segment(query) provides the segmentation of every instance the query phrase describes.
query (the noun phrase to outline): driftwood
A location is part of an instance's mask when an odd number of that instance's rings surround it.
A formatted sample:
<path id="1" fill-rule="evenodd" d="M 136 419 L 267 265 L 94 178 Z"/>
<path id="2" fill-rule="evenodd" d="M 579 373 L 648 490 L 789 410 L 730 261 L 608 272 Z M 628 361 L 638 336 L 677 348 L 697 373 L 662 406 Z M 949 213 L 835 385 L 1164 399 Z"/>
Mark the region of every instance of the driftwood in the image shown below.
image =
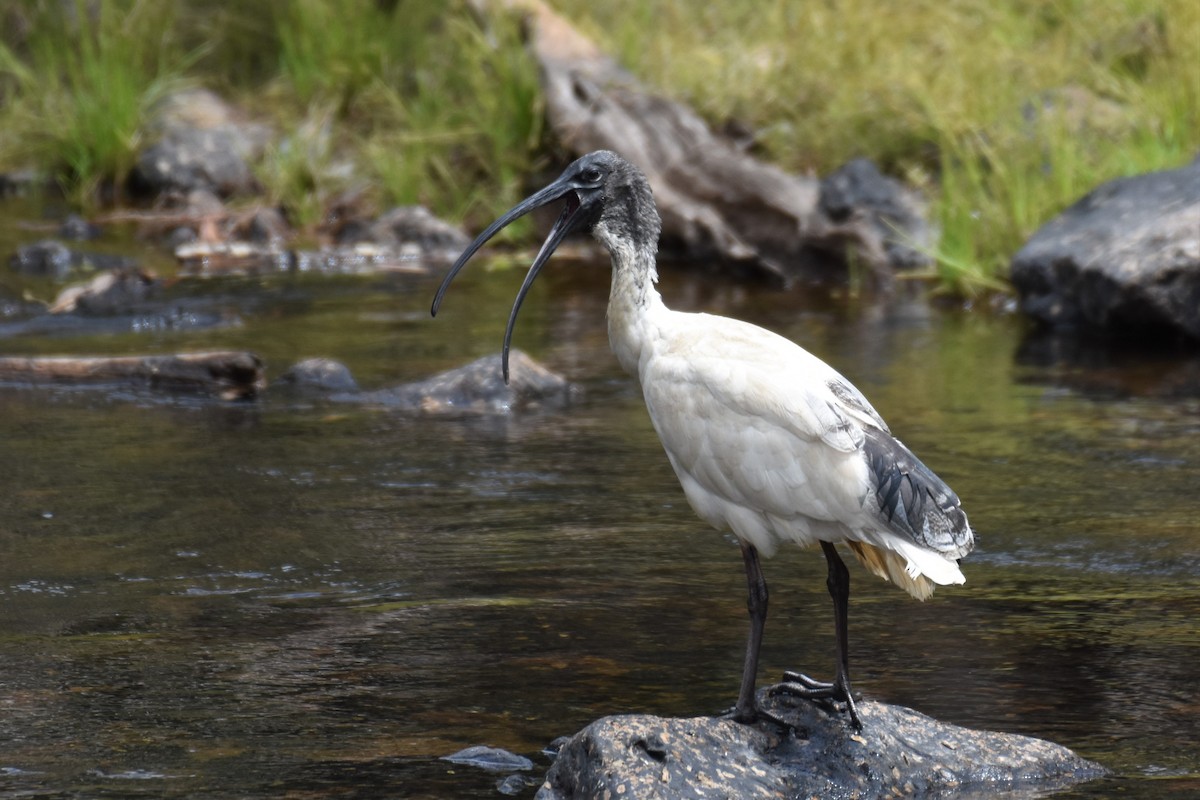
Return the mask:
<path id="1" fill-rule="evenodd" d="M 230 351 L 157 356 L 99 357 L 0 357 L 0 382 L 41 385 L 110 385 L 115 384 L 136 385 L 158 390 L 204 394 L 230 400 L 252 398 L 266 386 L 262 361 L 253 353 Z"/>
<path id="2" fill-rule="evenodd" d="M 599 149 L 612 149 L 644 170 L 649 178 L 663 222 L 664 247 L 678 246 L 690 258 L 714 258 L 762 272 L 786 282 L 827 277 L 832 270 L 844 275 L 848 258 L 855 260 L 881 276 L 889 275 L 890 259 L 884 236 L 866 213 L 835 221 L 820 206 L 821 186 L 816 178 L 797 176 L 755 159 L 716 134 L 687 106 L 647 92 L 637 81 L 540 0 L 501 0 L 502 4 L 525 15 L 532 51 L 540 64 L 548 119 L 561 144 L 576 155 Z"/>
<path id="3" fill-rule="evenodd" d="M 752 727 L 717 718 L 666 719 L 647 715 L 612 716 L 595 721 L 565 743 L 536 798 L 550 800 L 629 797 L 644 800 L 670 800 L 686 798 L 770 798 L 780 800 L 808 798 L 933 797 L 979 800 L 986 798 L 1028 798 L 1107 774 L 1103 768 L 1051 742 L 1013 734 L 977 731 L 942 723 L 906 708 L 864 700 L 857 705 L 865 729 L 855 734 L 841 713 L 830 712 L 809 701 L 773 696 L 763 689 L 759 703 L 796 727 L 793 733 L 766 722 Z"/>

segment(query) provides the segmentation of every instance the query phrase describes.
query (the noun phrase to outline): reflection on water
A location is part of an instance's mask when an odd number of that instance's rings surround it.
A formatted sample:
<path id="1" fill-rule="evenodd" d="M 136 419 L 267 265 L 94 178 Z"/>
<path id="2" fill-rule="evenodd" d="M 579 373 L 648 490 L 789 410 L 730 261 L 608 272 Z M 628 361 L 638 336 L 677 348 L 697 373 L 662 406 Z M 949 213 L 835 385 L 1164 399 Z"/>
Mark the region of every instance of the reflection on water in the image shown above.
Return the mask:
<path id="1" fill-rule="evenodd" d="M 684 501 L 635 391 L 608 353 L 604 327 L 607 272 L 564 264 L 534 290 L 518 327 L 517 344 L 584 386 L 583 399 L 563 412 L 506 419 L 427 419 L 268 395 L 255 406 L 0 388 L 0 608 L 0 796 L 495 797 L 498 776 L 436 760 L 470 744 L 489 744 L 529 755 L 544 770 L 543 746 L 602 714 L 634 711 L 690 716 L 721 711 L 735 699 L 745 629 L 741 564 L 735 545 L 698 522 Z M 934 311 L 917 299 L 886 306 L 764 291 L 669 272 L 663 290 L 669 303 L 750 318 L 802 342 L 855 380 L 904 439 L 959 491 L 979 533 L 980 547 L 964 565 L 969 581 L 920 604 L 855 568 L 851 605 L 852 668 L 862 692 L 952 721 L 1052 738 L 1112 767 L 1119 777 L 1075 790 L 1066 797 L 1187 797 L 1199 791 L 1200 535 L 1194 499 L 1200 476 L 1200 392 L 1139 390 L 1144 380 L 1101 381 L 1145 366 L 1020 357 L 1023 328 L 1017 319 Z M 435 324 L 424 314 L 436 280 L 272 278 L 196 289 L 243 309 L 243 325 L 208 330 L 0 340 L 3 352 L 157 352 L 215 346 L 253 348 L 266 357 L 272 377 L 303 356 L 344 359 L 366 388 L 420 377 L 497 350 L 517 274 L 467 274 Z M 765 681 L 786 667 L 832 672 L 833 648 L 822 558 L 790 549 L 765 565 L 774 593 L 763 658 Z M 1182 356 L 1160 361 L 1168 373 L 1196 368 Z"/>

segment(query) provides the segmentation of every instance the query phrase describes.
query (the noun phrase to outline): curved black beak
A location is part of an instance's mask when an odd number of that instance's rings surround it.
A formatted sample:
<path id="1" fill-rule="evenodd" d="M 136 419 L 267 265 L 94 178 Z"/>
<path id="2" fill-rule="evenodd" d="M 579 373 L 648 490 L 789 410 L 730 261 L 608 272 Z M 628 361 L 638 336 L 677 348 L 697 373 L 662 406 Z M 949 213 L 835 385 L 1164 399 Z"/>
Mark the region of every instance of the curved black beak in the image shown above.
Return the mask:
<path id="1" fill-rule="evenodd" d="M 573 226 L 573 221 L 581 206 L 581 201 L 575 186 L 564 175 L 548 186 L 523 201 L 500 217 L 484 230 L 460 256 L 449 271 L 436 292 L 431 309 L 431 315 L 436 316 L 444 296 L 452 280 L 478 250 L 498 232 L 517 219 L 538 208 L 560 199 L 565 199 L 566 204 L 533 262 L 517 295 L 507 323 L 502 350 L 502 366 L 505 383 L 509 383 L 509 354 L 515 322 L 521 306 L 532 284 L 542 268 Z"/>

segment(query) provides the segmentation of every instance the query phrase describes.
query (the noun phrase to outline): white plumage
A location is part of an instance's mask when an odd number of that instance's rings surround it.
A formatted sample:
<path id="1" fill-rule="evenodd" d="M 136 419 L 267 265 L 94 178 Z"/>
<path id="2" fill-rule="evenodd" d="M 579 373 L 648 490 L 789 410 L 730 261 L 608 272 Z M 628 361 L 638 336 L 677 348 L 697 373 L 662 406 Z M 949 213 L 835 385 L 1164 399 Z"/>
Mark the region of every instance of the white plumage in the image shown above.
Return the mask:
<path id="1" fill-rule="evenodd" d="M 613 278 L 608 309 L 609 343 L 622 366 L 640 381 L 649 415 L 692 508 L 715 529 L 733 532 L 742 543 L 747 574 L 752 627 L 735 718 L 748 722 L 756 717 L 753 688 L 767 599 L 757 553 L 772 555 L 781 542 L 822 546 L 829 565 L 839 649 L 837 679 L 829 685 L 801 677 L 782 688 L 809 697 L 844 701 L 853 724 L 859 724 L 849 683 L 845 640 L 848 576 L 831 543 L 844 542 L 868 569 L 924 600 L 936 585 L 965 582 L 956 561 L 972 549 L 973 535 L 954 493 L 897 440 L 865 397 L 834 369 L 789 340 L 751 324 L 719 316 L 671 311 L 657 293 L 655 259 L 660 223 L 645 176 L 617 155 L 602 150 L 575 161 L 559 179 L 494 222 L 464 253 L 443 282 L 434 303 L 434 314 L 451 280 L 476 250 L 503 226 L 536 207 L 561 199 L 566 207 L 535 260 L 514 305 L 505 336 L 505 366 L 515 318 L 529 286 L 567 231 L 588 229 L 613 257 Z"/>

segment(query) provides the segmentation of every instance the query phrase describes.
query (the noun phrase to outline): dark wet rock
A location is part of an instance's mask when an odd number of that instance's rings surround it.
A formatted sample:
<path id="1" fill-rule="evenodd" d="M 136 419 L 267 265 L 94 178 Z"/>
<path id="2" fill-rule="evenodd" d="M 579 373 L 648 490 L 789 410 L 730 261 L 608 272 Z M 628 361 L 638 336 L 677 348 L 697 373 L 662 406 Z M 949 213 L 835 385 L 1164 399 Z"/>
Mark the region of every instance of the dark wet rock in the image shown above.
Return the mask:
<path id="1" fill-rule="evenodd" d="M 101 228 L 76 214 L 69 214 L 62 222 L 59 227 L 58 235 L 64 239 L 85 241 L 97 238 L 101 235 Z"/>
<path id="2" fill-rule="evenodd" d="M 508 796 L 515 796 L 524 793 L 528 788 L 539 785 L 538 781 L 530 776 L 519 774 L 512 774 L 496 782 L 496 790 L 501 794 Z"/>
<path id="3" fill-rule="evenodd" d="M 266 386 L 262 361 L 256 355 L 247 352 L 206 352 L 161 356 L 79 357 L 71 356 L 43 357 L 0 357 L 0 382 L 31 386 L 66 385 L 107 387 L 127 385 L 161 391 L 206 395 L 228 400 L 253 398 Z"/>
<path id="4" fill-rule="evenodd" d="M 340 362 L 326 358 L 310 358 L 299 362 L 292 366 L 279 378 L 278 383 L 301 390 L 314 390 L 324 392 L 357 392 L 359 387 L 348 367 Z"/>
<path id="5" fill-rule="evenodd" d="M 91 271 L 109 269 L 128 268 L 134 266 L 132 259 L 120 256 L 74 250 L 61 242 L 53 239 L 49 239 L 20 247 L 10 259 L 10 267 L 21 274 L 33 277 L 46 277 L 58 280 L 66 280 L 74 271 Z"/>
<path id="6" fill-rule="evenodd" d="M 239 306 L 253 305 L 253 299 L 204 295 L 171 297 L 166 283 L 150 272 L 136 267 L 121 267 L 100 272 L 86 282 L 64 288 L 51 305 L 29 302 L 0 306 L 0 339 L 22 336 L 75 336 L 208 329 L 240 324 Z"/>
<path id="7" fill-rule="evenodd" d="M 149 194 L 197 189 L 206 189 L 225 196 L 253 191 L 256 185 L 249 163 L 263 151 L 269 135 L 265 126 L 244 120 L 232 107 L 212 92 L 200 88 L 174 93 L 156 108 L 153 127 L 159 135 L 155 142 L 139 154 L 131 179 L 134 188 Z"/>
<path id="8" fill-rule="evenodd" d="M 369 224 L 356 226 L 347 224 L 339 234 L 338 243 L 345 245 L 368 243 L 400 249 L 415 246 L 424 257 L 451 261 L 469 245 L 470 240 L 460 228 L 438 218 L 423 206 L 401 206 L 386 212 Z"/>
<path id="9" fill-rule="evenodd" d="M 69 287 L 63 290 L 49 308 L 51 314 L 76 313 L 86 315 L 104 316 L 128 313 L 144 308 L 148 302 L 161 287 L 161 281 L 152 273 L 136 268 L 124 268 L 103 272 L 85 284 Z"/>
<path id="10" fill-rule="evenodd" d="M 1182 168 L 1115 180 L 1100 186 L 1036 232 L 1012 260 L 1011 279 L 1019 294 L 1021 309 L 1036 320 L 1051 327 L 1121 338 L 1181 338 L 1200 342 L 1200 207 L 1200 161 Z"/>
<path id="11" fill-rule="evenodd" d="M 463 367 L 440 374 L 426 380 L 390 388 L 352 394 L 335 394 L 333 400 L 366 403 L 429 413 L 452 414 L 489 414 L 567 405 L 578 389 L 565 379 L 549 370 L 519 350 L 510 352 L 510 384 L 504 385 L 499 354 L 483 357 Z"/>
<path id="12" fill-rule="evenodd" d="M 45 305 L 33 300 L 16 298 L 0 294 L 0 321 L 21 319 L 45 312 Z M 0 328 L 4 323 L 0 322 Z"/>
<path id="13" fill-rule="evenodd" d="M 66 279 L 70 274 L 77 260 L 69 247 L 56 240 L 46 240 L 23 246 L 10 258 L 10 265 L 13 270 L 24 275 L 36 277 L 49 277 L 58 280 Z"/>
<path id="14" fill-rule="evenodd" d="M 7 321 L 0 321 L 0 340 L 26 336 L 91 336 L 115 334 L 214 329 L 239 325 L 242 319 L 237 313 L 203 307 L 199 304 L 174 303 L 136 310 L 131 313 L 119 313 L 110 315 L 71 313 L 35 313 Z M 45 311 L 43 306 L 36 311 Z"/>
<path id="15" fill-rule="evenodd" d="M 234 229 L 234 234 L 251 242 L 260 244 L 277 245 L 287 240 L 291 232 L 290 228 L 282 213 L 275 207 L 263 207 L 253 211 L 248 218 L 238 224 Z"/>
<path id="16" fill-rule="evenodd" d="M 642 800 L 677 798 L 863 798 L 952 796 L 981 800 L 1015 792 L 1043 792 L 1105 775 L 1105 769 L 1055 744 L 1021 735 L 977 731 L 942 723 L 906 708 L 864 700 L 857 705 L 865 727 L 861 734 L 853 732 L 842 714 L 827 712 L 814 703 L 787 697 L 769 697 L 764 691 L 759 702 L 797 727 L 793 736 L 770 725 L 746 726 L 721 718 L 667 719 L 645 715 L 605 717 L 578 732 L 562 749 L 537 796 L 541 800 L 630 797 Z"/>
<path id="17" fill-rule="evenodd" d="M 859 250 L 879 250 L 883 252 L 882 260 L 899 269 L 925 268 L 931 265 L 930 250 L 936 243 L 937 233 L 928 220 L 927 205 L 920 195 L 894 178 L 883 175 L 872 161 L 861 157 L 848 163 L 821 181 L 819 207 L 834 224 L 848 229 L 840 236 Z M 855 233 L 854 237 L 846 238 L 851 228 Z"/>
<path id="18" fill-rule="evenodd" d="M 498 772 L 510 772 L 518 770 L 532 770 L 534 765 L 531 760 L 503 749 L 488 746 L 478 745 L 463 749 L 451 755 L 443 756 L 441 760 Z"/>

